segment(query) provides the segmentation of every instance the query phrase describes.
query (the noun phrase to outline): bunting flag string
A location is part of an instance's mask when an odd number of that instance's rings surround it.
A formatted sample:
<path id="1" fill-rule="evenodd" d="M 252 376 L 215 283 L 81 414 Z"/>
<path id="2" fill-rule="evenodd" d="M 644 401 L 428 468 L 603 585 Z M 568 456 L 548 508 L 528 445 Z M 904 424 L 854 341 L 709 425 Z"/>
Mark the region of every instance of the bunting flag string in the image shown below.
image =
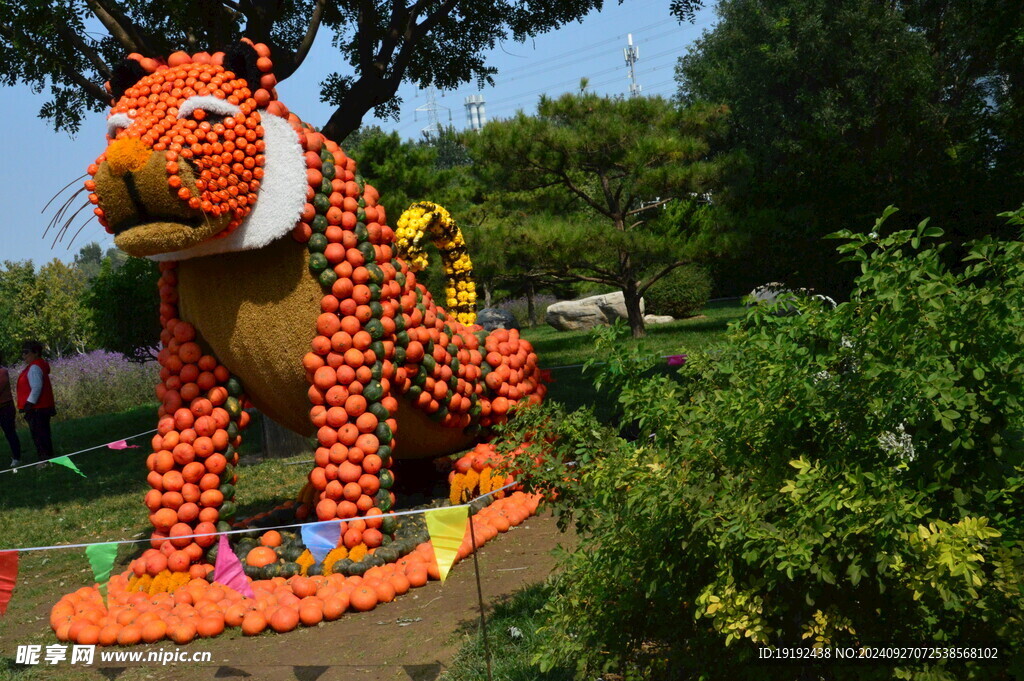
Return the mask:
<path id="1" fill-rule="evenodd" d="M 469 515 L 469 506 L 462 505 L 429 510 L 425 516 L 427 527 L 437 562 L 441 582 L 443 583 L 456 559 L 465 534 Z"/>
<path id="2" fill-rule="evenodd" d="M 62 459 L 76 456 L 85 453 L 104 448 L 119 450 L 135 448 L 140 448 L 136 445 L 128 445 L 126 441 L 139 437 L 155 433 L 157 429 L 153 429 L 132 435 L 120 440 L 98 445 L 64 455 Z M 0 469 L 0 474 L 7 473 L 16 473 L 21 470 L 51 462 L 55 462 L 66 466 L 67 464 L 63 462 L 57 462 L 55 458 L 50 460 L 40 460 L 10 468 L 4 469 Z M 82 473 L 75 468 L 76 472 Z"/>

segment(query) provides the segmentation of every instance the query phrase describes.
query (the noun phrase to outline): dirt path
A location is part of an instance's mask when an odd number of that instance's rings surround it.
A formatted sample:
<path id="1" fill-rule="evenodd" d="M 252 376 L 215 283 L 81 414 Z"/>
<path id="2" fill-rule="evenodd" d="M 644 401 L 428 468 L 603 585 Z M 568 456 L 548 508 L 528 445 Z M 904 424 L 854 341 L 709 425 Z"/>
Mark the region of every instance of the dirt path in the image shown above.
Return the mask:
<path id="1" fill-rule="evenodd" d="M 211 663 L 158 666 L 153 663 L 100 663 L 98 657 L 93 667 L 105 678 L 122 681 L 186 679 L 191 680 L 221 679 L 323 681 L 435 681 L 460 646 L 455 634 L 463 623 L 479 621 L 477 594 L 472 558 L 456 566 L 444 585 L 433 581 L 367 613 L 346 613 L 340 620 L 282 635 L 265 634 L 250 640 L 236 629 L 210 641 L 199 641 L 182 649 L 190 651 L 209 650 L 212 654 Z M 569 544 L 573 537 L 560 534 L 551 515 L 542 514 L 488 543 L 478 554 L 484 599 L 488 607 L 524 586 L 543 580 L 550 574 L 555 562 L 549 552 L 559 544 Z M 165 645 L 139 646 L 131 650 L 175 650 L 164 640 Z"/>

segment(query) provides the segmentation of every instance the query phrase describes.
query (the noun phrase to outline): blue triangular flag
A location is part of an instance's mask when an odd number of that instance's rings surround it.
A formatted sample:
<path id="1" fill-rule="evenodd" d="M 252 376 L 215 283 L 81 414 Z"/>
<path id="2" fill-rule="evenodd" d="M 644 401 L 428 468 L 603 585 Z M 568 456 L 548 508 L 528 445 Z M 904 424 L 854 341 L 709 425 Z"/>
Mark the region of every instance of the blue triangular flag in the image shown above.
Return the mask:
<path id="1" fill-rule="evenodd" d="M 301 526 L 301 535 L 303 543 L 310 551 L 318 563 L 322 562 L 329 552 L 337 547 L 340 539 L 340 521 L 326 521 L 325 522 L 309 523 Z"/>

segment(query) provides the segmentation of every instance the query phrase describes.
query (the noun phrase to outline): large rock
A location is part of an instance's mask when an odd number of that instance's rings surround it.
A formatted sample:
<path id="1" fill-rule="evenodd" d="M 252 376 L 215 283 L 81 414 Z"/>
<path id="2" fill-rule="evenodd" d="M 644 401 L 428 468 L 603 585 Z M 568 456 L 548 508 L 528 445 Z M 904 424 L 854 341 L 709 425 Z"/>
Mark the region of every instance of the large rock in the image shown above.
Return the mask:
<path id="1" fill-rule="evenodd" d="M 675 318 L 669 315 L 644 315 L 644 321 L 645 325 L 652 325 L 668 323 L 675 321 Z"/>
<path id="2" fill-rule="evenodd" d="M 488 331 L 492 331 L 496 329 L 510 329 L 517 328 L 515 317 L 508 311 L 495 308 L 484 308 L 478 312 L 475 322 Z"/>
<path id="3" fill-rule="evenodd" d="M 559 331 L 575 330 L 584 330 L 613 323 L 615 319 L 627 319 L 628 316 L 624 300 L 624 294 L 620 291 L 599 295 L 570 301 L 558 301 L 547 308 L 545 321 Z M 645 305 L 641 299 L 641 314 Z"/>

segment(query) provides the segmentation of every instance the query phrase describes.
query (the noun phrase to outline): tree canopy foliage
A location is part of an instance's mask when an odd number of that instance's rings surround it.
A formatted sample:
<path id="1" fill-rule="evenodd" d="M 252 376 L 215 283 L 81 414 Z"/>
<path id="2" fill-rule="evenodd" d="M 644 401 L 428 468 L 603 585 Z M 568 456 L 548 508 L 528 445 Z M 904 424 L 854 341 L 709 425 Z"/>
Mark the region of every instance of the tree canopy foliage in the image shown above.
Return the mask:
<path id="1" fill-rule="evenodd" d="M 39 112 L 59 130 L 76 131 L 86 110 L 101 111 L 111 99 L 102 85 L 110 78 L 112 66 L 131 53 L 162 58 L 177 50 L 199 51 L 223 48 L 243 36 L 269 45 L 279 82 L 287 78 L 301 66 L 322 29 L 329 31 L 337 54 L 322 83 L 321 99 L 337 108 L 327 121 L 316 121 L 330 138 L 341 139 L 356 128 L 369 109 L 381 116 L 394 113 L 400 101 L 394 96 L 402 82 L 447 89 L 475 80 L 488 83 L 496 70 L 485 63 L 485 52 L 506 39 L 521 41 L 574 21 L 603 6 L 603 0 L 283 0 L 181 0 L 170 3 L 154 0 L 70 0 L 61 3 L 0 1 L 0 79 L 7 83 L 25 82 L 40 91 L 49 86 L 51 98 Z"/>
<path id="2" fill-rule="evenodd" d="M 727 105 L 731 112 L 730 145 L 747 160 L 743 171 L 727 180 L 728 190 L 715 199 L 752 236 L 739 267 L 763 277 L 787 277 L 791 283 L 836 289 L 847 288 L 850 275 L 820 237 L 839 228 L 862 228 L 888 204 L 900 206 L 902 219 L 911 222 L 929 216 L 947 228 L 948 239 L 955 242 L 1002 229 L 994 214 L 1016 207 L 1024 190 L 1024 17 L 1017 2 L 912 1 L 881 3 L 871 0 L 790 0 L 768 3 L 755 0 L 723 0 L 716 6 L 720 22 L 700 39 L 678 65 L 679 92 L 685 102 L 707 101 Z"/>
<path id="3" fill-rule="evenodd" d="M 564 278 L 597 283 L 623 291 L 631 328 L 636 337 L 645 333 L 640 301 L 648 287 L 673 269 L 692 260 L 691 241 L 673 226 L 671 235 L 652 229 L 659 209 L 669 203 L 692 200 L 715 184 L 723 165 L 714 152 L 713 141 L 723 130 L 727 112 L 721 107 L 697 106 L 682 110 L 660 97 L 612 98 L 586 93 L 541 99 L 536 116 L 519 113 L 514 119 L 489 123 L 479 134 L 467 137 L 474 161 L 473 169 L 492 193 L 519 192 L 515 199 L 529 201 L 530 208 L 564 216 L 577 213 L 576 219 L 559 221 L 559 229 L 548 232 L 536 252 L 544 268 Z"/>

